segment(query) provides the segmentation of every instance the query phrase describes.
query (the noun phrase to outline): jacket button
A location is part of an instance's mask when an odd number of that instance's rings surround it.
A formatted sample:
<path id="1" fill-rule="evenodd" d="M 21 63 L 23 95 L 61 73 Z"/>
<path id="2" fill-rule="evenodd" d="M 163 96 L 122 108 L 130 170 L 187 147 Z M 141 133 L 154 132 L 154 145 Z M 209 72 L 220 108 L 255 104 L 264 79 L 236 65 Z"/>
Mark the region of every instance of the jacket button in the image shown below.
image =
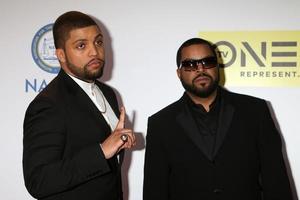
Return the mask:
<path id="1" fill-rule="evenodd" d="M 215 189 L 212 191 L 216 194 L 219 194 L 223 192 L 223 190 L 221 189 Z"/>

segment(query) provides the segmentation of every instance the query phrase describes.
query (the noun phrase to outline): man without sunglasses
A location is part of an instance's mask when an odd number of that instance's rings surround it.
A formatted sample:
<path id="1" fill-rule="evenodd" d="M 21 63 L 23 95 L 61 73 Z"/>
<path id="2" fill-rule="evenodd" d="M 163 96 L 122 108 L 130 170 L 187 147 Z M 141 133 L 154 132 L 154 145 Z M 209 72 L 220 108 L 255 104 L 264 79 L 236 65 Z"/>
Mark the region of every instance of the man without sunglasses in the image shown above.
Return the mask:
<path id="1" fill-rule="evenodd" d="M 57 57 L 61 66 L 60 72 L 49 84 L 30 104 L 26 112 L 24 122 L 23 155 L 23 166 L 25 185 L 30 194 L 36 199 L 47 200 L 122 200 L 121 167 L 124 150 L 130 148 L 135 145 L 135 137 L 131 129 L 124 128 L 125 118 L 125 112 L 124 108 L 119 109 L 116 96 L 112 88 L 97 80 L 103 74 L 105 59 L 104 39 L 101 29 L 89 15 L 76 11 L 69 11 L 58 17 L 53 26 L 53 34 Z"/>
<path id="2" fill-rule="evenodd" d="M 291 200 L 292 198 L 289 182 L 281 150 L 281 141 L 279 133 L 276 129 L 265 100 L 230 92 L 219 86 L 219 67 L 214 47 L 208 41 L 198 38 L 193 38 L 183 43 L 177 53 L 177 74 L 185 90 L 183 96 L 177 101 L 148 118 L 148 125 L 144 172 L 144 200 L 213 200 L 217 199 L 224 200 Z"/>

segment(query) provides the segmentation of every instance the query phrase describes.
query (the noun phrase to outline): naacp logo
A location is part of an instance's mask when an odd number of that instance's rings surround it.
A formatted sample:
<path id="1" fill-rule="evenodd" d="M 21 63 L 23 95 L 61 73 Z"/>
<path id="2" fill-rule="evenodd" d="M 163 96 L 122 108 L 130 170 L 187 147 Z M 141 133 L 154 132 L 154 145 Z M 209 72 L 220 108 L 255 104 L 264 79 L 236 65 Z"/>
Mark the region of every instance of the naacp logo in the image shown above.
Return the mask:
<path id="1" fill-rule="evenodd" d="M 36 64 L 43 70 L 50 73 L 56 74 L 59 72 L 60 68 L 58 60 L 55 54 L 55 49 L 52 31 L 53 24 L 48 24 L 40 29 L 35 35 L 33 39 L 31 48 L 32 56 Z"/>

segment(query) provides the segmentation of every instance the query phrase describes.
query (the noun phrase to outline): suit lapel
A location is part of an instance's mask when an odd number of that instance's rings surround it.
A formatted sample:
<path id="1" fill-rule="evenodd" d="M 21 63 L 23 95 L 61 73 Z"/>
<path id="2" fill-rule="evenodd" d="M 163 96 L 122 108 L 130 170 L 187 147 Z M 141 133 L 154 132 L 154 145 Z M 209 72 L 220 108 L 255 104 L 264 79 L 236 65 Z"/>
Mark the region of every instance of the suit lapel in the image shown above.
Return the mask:
<path id="1" fill-rule="evenodd" d="M 218 120 L 218 129 L 216 137 L 216 141 L 214 150 L 214 154 L 213 156 L 214 158 L 217 154 L 224 141 L 233 118 L 234 112 L 234 108 L 232 104 L 231 105 L 227 95 L 228 92 L 223 89 L 220 88 L 221 96 L 221 101 L 220 112 Z"/>
<path id="2" fill-rule="evenodd" d="M 190 137 L 193 142 L 209 160 L 213 160 L 217 154 L 221 147 L 224 141 L 231 124 L 234 114 L 234 106 L 230 102 L 230 97 L 228 96 L 229 92 L 224 90 L 223 88 L 219 88 L 221 95 L 221 103 L 220 107 L 221 107 L 219 116 L 218 121 L 218 129 L 213 157 L 210 156 L 205 147 L 205 144 L 198 130 L 196 123 L 193 118 L 184 100 L 184 96 L 179 100 L 180 104 L 181 110 L 177 116 L 176 120 L 180 127 L 185 130 L 185 133 Z"/>
<path id="3" fill-rule="evenodd" d="M 68 97 L 70 98 L 69 102 L 74 102 L 74 105 L 78 106 L 79 108 L 89 115 L 91 115 L 90 120 L 95 120 L 95 124 L 100 132 L 101 132 L 105 133 L 110 132 L 110 126 L 109 126 L 104 118 L 101 113 L 96 106 L 88 96 L 78 84 L 62 70 L 61 69 L 60 75 L 67 87 L 68 91 L 72 96 Z M 87 120 L 89 119 L 85 119 L 83 120 Z"/>
<path id="4" fill-rule="evenodd" d="M 104 126 L 105 127 L 104 130 L 108 130 L 106 129 L 110 130 L 110 126 L 109 126 L 101 113 L 96 106 L 84 91 L 80 89 L 76 94 L 75 97 L 77 100 L 78 104 L 87 110 L 87 112 L 91 112 L 89 113 L 93 116 L 92 118 L 96 119 L 97 123 L 97 124 L 102 130 Z M 106 132 L 108 132 L 107 131 L 103 131 Z M 109 132 L 111 131 L 108 131 Z"/>
<path id="5" fill-rule="evenodd" d="M 192 142 L 196 145 L 207 158 L 207 159 L 211 160 L 210 156 L 205 147 L 205 144 L 200 134 L 195 121 L 186 104 L 184 101 L 184 97 L 182 97 L 180 101 L 181 101 L 181 105 L 182 109 L 180 113 L 177 115 L 176 120 L 179 125 L 185 132 L 190 138 Z"/>
<path id="6" fill-rule="evenodd" d="M 106 139 L 111 132 L 112 131 L 110 127 L 99 110 L 89 97 L 77 83 L 62 70 L 61 69 L 59 76 L 63 81 L 63 85 L 65 85 L 67 89 L 68 94 L 71 94 L 66 96 L 70 100 L 67 102 L 73 102 L 73 105 L 77 107 L 85 113 L 86 113 L 85 117 L 90 116 L 89 118 L 85 118 L 82 120 L 94 120 L 95 127 L 88 127 L 96 130 L 95 133 L 100 138 L 100 142 Z M 113 96 L 109 94 L 107 89 L 103 87 L 101 83 L 97 82 L 98 87 L 100 84 L 100 88 L 103 92 L 105 96 L 116 113 L 117 111 L 113 108 L 118 106 L 116 101 L 117 100 L 113 100 Z M 117 160 L 117 155 L 108 160 L 111 167 L 115 169 L 119 169 L 120 167 Z M 123 156 L 123 151 L 121 151 L 119 155 Z"/>
<path id="7" fill-rule="evenodd" d="M 114 112 L 117 117 L 118 118 L 119 118 L 120 112 L 118 106 L 118 102 L 116 100 L 115 94 L 110 92 L 112 91 L 111 90 L 107 90 L 107 86 L 104 84 L 98 81 L 95 82 L 102 92 L 106 99 L 110 105 Z M 122 150 L 118 153 L 119 157 L 119 168 L 121 168 L 121 163 L 123 162 L 125 154 L 125 152 L 126 151 Z"/>
<path id="8" fill-rule="evenodd" d="M 106 99 L 110 105 L 114 112 L 118 119 L 119 117 L 120 113 L 118 105 L 118 102 L 116 100 L 115 94 L 110 92 L 111 91 L 108 91 L 105 85 L 105 84 L 102 83 L 98 81 L 95 81 L 95 82 L 102 92 Z"/>

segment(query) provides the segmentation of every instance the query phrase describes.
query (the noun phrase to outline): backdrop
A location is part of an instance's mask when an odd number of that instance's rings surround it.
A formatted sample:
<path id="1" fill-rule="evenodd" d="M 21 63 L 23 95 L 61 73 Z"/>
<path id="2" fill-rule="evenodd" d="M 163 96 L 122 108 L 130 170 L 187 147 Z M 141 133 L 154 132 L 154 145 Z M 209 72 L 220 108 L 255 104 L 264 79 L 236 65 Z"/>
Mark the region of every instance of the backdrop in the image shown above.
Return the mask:
<path id="1" fill-rule="evenodd" d="M 1 99 L 0 110 L 0 161 L 0 189 L 1 199 L 9 200 L 24 199 L 32 199 L 24 185 L 22 170 L 22 128 L 25 111 L 29 103 L 55 76 L 58 70 L 58 63 L 54 53 L 53 39 L 51 34 L 52 24 L 58 16 L 67 11 L 78 10 L 93 16 L 104 31 L 107 61 L 103 81 L 115 88 L 121 105 L 125 105 L 127 112 L 127 126 L 133 128 L 137 135 L 139 145 L 132 151 L 128 152 L 123 168 L 125 199 L 142 200 L 143 169 L 145 138 L 148 117 L 162 108 L 180 98 L 184 91 L 176 75 L 175 55 L 178 48 L 182 42 L 192 37 L 203 37 L 212 41 L 218 46 L 218 54 L 224 63 L 225 87 L 232 91 L 251 95 L 266 99 L 268 101 L 278 128 L 284 141 L 284 151 L 295 195 L 300 189 L 300 161 L 297 155 L 300 151 L 300 132 L 298 116 L 300 108 L 297 104 L 300 98 L 300 52 L 299 48 L 300 44 L 300 0 L 262 0 L 258 2 L 247 0 L 210 1 L 206 0 L 187 0 L 183 1 L 161 0 L 144 1 L 144 0 L 111 1 L 97 0 L 53 0 L 49 1 L 31 0 L 24 1 L 10 0 L 0 0 L 0 7 L 0 51 L 1 61 L 0 86 Z"/>

